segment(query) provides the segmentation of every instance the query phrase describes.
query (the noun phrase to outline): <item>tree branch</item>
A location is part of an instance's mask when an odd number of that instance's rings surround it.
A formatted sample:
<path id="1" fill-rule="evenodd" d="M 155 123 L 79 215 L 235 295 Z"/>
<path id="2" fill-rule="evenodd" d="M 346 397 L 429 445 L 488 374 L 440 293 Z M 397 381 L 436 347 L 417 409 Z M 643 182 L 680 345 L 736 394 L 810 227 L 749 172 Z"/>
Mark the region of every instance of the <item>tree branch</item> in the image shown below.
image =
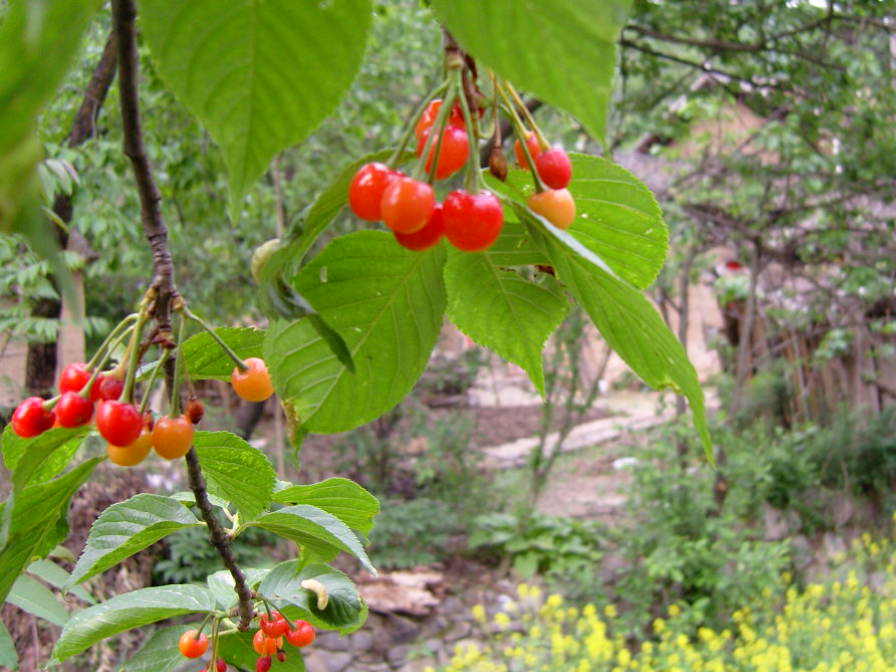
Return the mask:
<path id="1" fill-rule="evenodd" d="M 153 178 L 143 139 L 139 113 L 138 86 L 138 59 L 135 28 L 136 8 L 133 0 L 112 0 L 113 22 L 118 50 L 120 101 L 124 139 L 124 151 L 131 161 L 141 204 L 141 218 L 145 234 L 151 248 L 153 263 L 153 277 L 150 287 L 154 291 L 153 313 L 159 336 L 171 340 L 171 315 L 172 301 L 177 297 L 172 260 L 168 246 L 167 233 L 160 207 L 161 197 Z M 235 591 L 239 597 L 240 630 L 247 630 L 253 616 L 252 594 L 241 571 L 237 565 L 227 535 L 214 515 L 195 450 L 191 448 L 186 457 L 190 486 L 209 531 L 209 537 L 235 582 Z M 170 387 L 172 373 L 168 370 Z"/>

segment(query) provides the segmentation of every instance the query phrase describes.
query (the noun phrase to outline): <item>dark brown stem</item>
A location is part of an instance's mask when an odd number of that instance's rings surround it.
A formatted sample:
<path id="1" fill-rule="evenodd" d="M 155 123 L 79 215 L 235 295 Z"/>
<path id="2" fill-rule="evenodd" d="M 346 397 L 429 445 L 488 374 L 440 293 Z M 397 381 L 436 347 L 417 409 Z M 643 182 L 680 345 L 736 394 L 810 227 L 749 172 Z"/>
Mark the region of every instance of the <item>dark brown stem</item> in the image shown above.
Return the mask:
<path id="1" fill-rule="evenodd" d="M 254 614 L 252 602 L 252 594 L 247 584 L 244 576 L 237 564 L 232 552 L 227 535 L 215 517 L 211 504 L 208 498 L 205 484 L 195 450 L 192 447 L 185 457 L 187 463 L 190 486 L 202 515 L 207 524 L 211 542 L 218 552 L 225 566 L 235 581 L 235 590 L 239 598 L 238 611 L 240 618 L 238 628 L 244 632 L 248 629 Z"/>
<path id="2" fill-rule="evenodd" d="M 141 217 L 145 235 L 150 245 L 153 262 L 153 277 L 150 287 L 153 293 L 153 316 L 156 322 L 157 337 L 171 339 L 171 314 L 172 302 L 177 296 L 172 262 L 167 239 L 167 230 L 163 220 L 160 205 L 161 197 L 153 178 L 143 140 L 139 112 L 138 89 L 138 58 L 135 27 L 136 11 L 134 0 L 112 0 L 113 22 L 118 51 L 120 100 L 124 139 L 124 151 L 131 161 L 141 204 Z M 186 457 L 190 485 L 203 518 L 207 525 L 210 539 L 233 578 L 239 600 L 240 630 L 247 630 L 253 616 L 252 595 L 244 576 L 235 561 L 227 535 L 214 515 L 195 450 L 191 448 Z M 173 371 L 170 365 L 166 372 L 170 387 Z"/>

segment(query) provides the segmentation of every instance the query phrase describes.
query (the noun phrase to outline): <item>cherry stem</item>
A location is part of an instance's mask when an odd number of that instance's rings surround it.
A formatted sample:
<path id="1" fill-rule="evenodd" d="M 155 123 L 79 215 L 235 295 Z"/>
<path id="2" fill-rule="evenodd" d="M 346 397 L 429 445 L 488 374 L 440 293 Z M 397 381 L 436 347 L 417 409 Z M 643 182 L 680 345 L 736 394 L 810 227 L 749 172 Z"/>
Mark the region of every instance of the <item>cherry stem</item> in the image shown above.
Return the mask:
<path id="1" fill-rule="evenodd" d="M 198 641 L 204 629 L 208 623 L 210 619 L 214 616 L 214 612 L 209 612 L 204 618 L 196 632 L 194 639 Z"/>
<path id="2" fill-rule="evenodd" d="M 148 302 L 144 301 L 139 315 L 137 321 L 131 334 L 131 339 L 128 346 L 128 358 L 127 369 L 124 386 L 119 401 L 131 401 L 133 397 L 133 392 L 136 380 L 136 372 L 140 357 L 140 349 L 139 344 L 143 329 L 149 318 L 148 313 Z"/>
<path id="3" fill-rule="evenodd" d="M 220 618 L 216 618 L 213 624 L 212 639 L 212 651 L 210 661 L 208 668 L 208 672 L 216 672 L 216 666 L 219 638 L 219 633 L 221 620 Z"/>
<path id="4" fill-rule="evenodd" d="M 139 410 L 141 416 L 146 412 L 150 398 L 150 393 L 158 376 L 171 353 L 170 349 L 163 349 L 162 355 L 156 363 L 151 373 L 146 385 L 146 389 Z"/>
<path id="5" fill-rule="evenodd" d="M 526 129 L 517 114 L 503 87 L 499 83 L 498 91 L 505 103 L 506 110 L 510 117 L 514 130 L 520 142 L 521 147 L 532 175 L 535 186 L 536 192 L 541 192 L 547 190 L 539 175 L 530 152 L 526 143 Z"/>
<path id="6" fill-rule="evenodd" d="M 186 320 L 182 311 L 178 316 L 179 320 L 177 339 L 177 348 L 175 354 L 175 359 L 174 372 L 170 392 L 170 413 L 171 417 L 177 417 L 180 412 L 180 390 L 182 377 L 185 364 L 182 354 L 182 347 Z"/>
<path id="7" fill-rule="evenodd" d="M 83 398 L 88 398 L 93 386 L 100 375 L 106 364 L 120 343 L 130 334 L 133 327 L 130 326 L 117 336 L 113 342 L 104 344 L 109 346 L 105 350 L 101 359 L 96 364 L 89 379 L 79 393 Z"/>
<path id="8" fill-rule="evenodd" d="M 442 94 L 447 89 L 448 81 L 443 81 L 440 85 L 433 89 L 423 100 L 414 111 L 408 123 L 406 123 L 404 131 L 396 149 L 387 161 L 386 165 L 394 169 L 405 150 L 415 127 L 416 123 L 433 99 Z"/>
<path id="9" fill-rule="evenodd" d="M 134 321 L 138 318 L 138 313 L 132 313 L 127 316 L 110 332 L 94 354 L 92 358 L 86 363 L 86 368 L 90 370 L 97 366 L 98 361 L 102 356 L 104 351 L 110 344 L 114 338 Z"/>
<path id="10" fill-rule="evenodd" d="M 185 317 L 194 321 L 201 326 L 204 330 L 208 332 L 213 339 L 232 360 L 242 373 L 248 369 L 248 365 L 218 336 L 213 328 L 201 318 L 191 312 L 186 305 L 182 305 L 181 309 Z M 178 348 L 182 343 L 178 341 Z"/>
<path id="11" fill-rule="evenodd" d="M 530 111 L 514 88 L 510 83 L 505 81 L 506 88 L 513 100 L 519 107 L 526 122 L 535 134 L 538 141 L 542 149 L 548 149 L 550 145 L 535 121 L 533 116 Z"/>
<path id="12" fill-rule="evenodd" d="M 481 189 L 481 181 L 480 168 L 478 158 L 478 151 L 468 151 L 468 167 L 465 175 L 464 186 L 468 193 L 478 193 Z M 466 97 L 460 94 L 460 105 L 465 125 L 468 135 L 468 141 L 473 147 L 478 149 L 478 137 L 477 130 L 472 121 L 472 117 Z M 456 85 L 463 91 L 463 72 L 457 69 L 455 76 Z"/>
<path id="13" fill-rule="evenodd" d="M 435 179 L 441 147 L 444 139 L 444 132 L 450 113 L 451 108 L 457 95 L 456 87 L 453 82 L 449 82 L 447 92 L 439 110 L 437 117 L 430 130 L 414 172 L 415 178 L 424 170 L 428 157 L 432 159 L 431 160 L 427 181 L 431 186 Z M 438 129 L 438 134 L 433 133 L 434 129 Z M 435 143 L 435 148 L 433 151 L 433 143 Z M 433 157 L 429 156 L 431 152 Z"/>

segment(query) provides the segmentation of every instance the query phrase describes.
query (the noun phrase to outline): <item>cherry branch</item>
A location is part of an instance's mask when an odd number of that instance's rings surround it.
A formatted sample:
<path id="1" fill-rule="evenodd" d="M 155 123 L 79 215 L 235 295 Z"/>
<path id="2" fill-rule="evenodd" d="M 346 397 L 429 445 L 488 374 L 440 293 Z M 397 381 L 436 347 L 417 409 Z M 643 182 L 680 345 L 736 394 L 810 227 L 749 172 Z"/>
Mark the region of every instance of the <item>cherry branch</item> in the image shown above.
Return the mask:
<path id="1" fill-rule="evenodd" d="M 152 312 L 157 328 L 157 338 L 161 341 L 171 341 L 171 307 L 178 295 L 174 280 L 174 269 L 168 245 L 167 233 L 160 207 L 161 197 L 153 178 L 143 139 L 139 111 L 138 88 L 138 59 L 135 22 L 136 8 L 133 0 L 113 0 L 112 4 L 114 33 L 116 37 L 119 67 L 119 86 L 125 153 L 130 159 L 141 204 L 141 218 L 145 235 L 150 245 L 153 265 L 153 276 L 150 286 Z M 233 555 L 228 536 L 214 515 L 195 450 L 192 446 L 186 456 L 190 487 L 195 497 L 196 503 L 208 528 L 210 540 L 234 580 L 234 589 L 239 599 L 240 630 L 247 630 L 253 616 L 252 593 Z M 170 388 L 174 371 L 167 370 Z"/>

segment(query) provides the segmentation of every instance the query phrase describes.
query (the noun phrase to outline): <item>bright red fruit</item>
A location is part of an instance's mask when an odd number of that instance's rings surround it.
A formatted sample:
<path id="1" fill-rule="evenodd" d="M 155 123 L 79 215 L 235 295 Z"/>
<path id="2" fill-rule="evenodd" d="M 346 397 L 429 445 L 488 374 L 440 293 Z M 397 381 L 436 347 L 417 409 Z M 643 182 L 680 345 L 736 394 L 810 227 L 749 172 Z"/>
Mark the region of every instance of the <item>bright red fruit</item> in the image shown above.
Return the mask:
<path id="1" fill-rule="evenodd" d="M 269 656 L 275 653 L 278 649 L 282 647 L 283 641 L 282 637 L 273 638 L 266 636 L 263 630 L 259 629 L 255 634 L 253 638 L 253 647 L 258 655 Z"/>
<path id="2" fill-rule="evenodd" d="M 39 397 L 29 397 L 22 401 L 15 410 L 11 419 L 11 424 L 14 432 L 19 436 L 25 438 L 30 438 L 38 435 L 51 428 L 56 420 L 54 412 L 44 410 L 43 405 L 46 401 Z"/>
<path id="3" fill-rule="evenodd" d="M 405 248 L 415 251 L 421 251 L 429 248 L 437 244 L 444 232 L 443 215 L 443 206 L 437 203 L 434 208 L 427 224 L 420 230 L 410 234 L 405 234 L 395 233 L 394 235 L 397 242 Z"/>
<path id="4" fill-rule="evenodd" d="M 534 161 L 541 152 L 541 148 L 537 138 L 534 132 L 530 131 L 526 135 L 526 146 L 529 150 L 529 152 Z M 529 167 L 519 139 L 514 141 L 514 152 L 518 168 L 525 168 Z"/>
<path id="5" fill-rule="evenodd" d="M 260 628 L 268 637 L 275 638 L 283 636 L 289 630 L 289 626 L 285 618 L 278 612 L 273 612 L 270 617 L 264 612 L 259 619 Z"/>
<path id="6" fill-rule="evenodd" d="M 256 672 L 268 672 L 272 665 L 272 660 L 270 656 L 265 656 L 257 659 L 256 664 Z"/>
<path id="7" fill-rule="evenodd" d="M 112 400 L 118 400 L 123 389 L 123 381 L 110 375 L 104 375 L 100 374 L 92 385 L 90 393 L 90 398 L 93 402 Z"/>
<path id="8" fill-rule="evenodd" d="M 56 417 L 59 425 L 63 427 L 70 428 L 81 426 L 89 422 L 94 410 L 94 403 L 89 399 L 80 396 L 77 392 L 67 391 L 62 394 L 55 408 Z"/>
<path id="9" fill-rule="evenodd" d="M 573 222 L 576 212 L 575 200 L 567 189 L 559 190 L 549 190 L 532 194 L 526 202 L 529 209 L 542 216 L 560 229 L 567 229 Z"/>
<path id="10" fill-rule="evenodd" d="M 569 157 L 563 149 L 559 148 L 554 148 L 538 154 L 534 161 L 538 174 L 542 181 L 549 187 L 556 190 L 563 189 L 568 185 L 571 178 L 572 167 Z"/>
<path id="11" fill-rule="evenodd" d="M 197 658 L 203 655 L 206 651 L 208 647 L 208 640 L 206 634 L 199 634 L 197 637 L 197 630 L 188 630 L 181 635 L 178 642 L 178 648 L 183 656 L 189 658 Z"/>
<path id="12" fill-rule="evenodd" d="M 226 662 L 219 658 L 216 661 L 216 668 L 217 672 L 227 672 L 227 666 Z"/>
<path id="13" fill-rule="evenodd" d="M 88 381 L 91 375 L 87 368 L 86 364 L 82 362 L 70 364 L 64 368 L 60 376 L 59 385 L 59 390 L 61 394 L 69 391 L 76 392 L 80 391 Z"/>
<path id="14" fill-rule="evenodd" d="M 467 133 L 462 127 L 448 125 L 444 130 L 435 173 L 435 178 L 439 180 L 444 179 L 461 169 L 467 160 L 469 152 L 469 145 Z M 418 142 L 416 153 L 419 158 L 422 154 L 431 129 L 425 129 Z M 438 140 L 436 138 L 429 150 L 425 167 L 428 174 L 431 169 L 432 161 Z"/>
<path id="15" fill-rule="evenodd" d="M 315 632 L 311 624 L 303 620 L 296 620 L 294 623 L 295 628 L 286 633 L 286 640 L 293 646 L 300 648 L 311 644 L 315 638 Z"/>
<path id="16" fill-rule="evenodd" d="M 99 432 L 108 442 L 116 446 L 128 446 L 138 439 L 143 427 L 143 421 L 136 407 L 131 404 L 114 401 L 104 401 L 98 407 L 96 413 L 96 425 Z"/>
<path id="17" fill-rule="evenodd" d="M 381 217 L 381 203 L 384 191 L 399 174 L 384 164 L 374 162 L 365 164 L 358 170 L 349 186 L 348 199 L 352 212 L 361 219 L 368 221 L 379 221 Z"/>
<path id="18" fill-rule="evenodd" d="M 486 191 L 475 194 L 470 194 L 462 190 L 454 190 L 445 199 L 443 205 L 444 230 L 449 242 L 457 248 L 464 251 L 480 251 L 489 247 L 498 236 L 503 225 L 503 213 L 500 203 L 495 195 Z"/>
<path id="19" fill-rule="evenodd" d="M 382 220 L 393 232 L 405 234 L 415 232 L 423 228 L 429 220 L 435 205 L 435 200 L 431 186 L 425 183 L 407 177 L 403 177 L 393 181 L 387 188 L 383 195 L 382 206 Z"/>
<path id="20" fill-rule="evenodd" d="M 425 138 L 423 138 L 423 133 L 431 128 L 437 117 L 442 103 L 442 99 L 434 99 L 428 106 L 421 116 L 415 126 L 414 132 L 418 142 L 418 146 L 421 147 Z M 464 127 L 464 122 L 461 110 L 457 104 L 455 104 L 449 116 L 448 125 L 459 127 Z M 421 148 L 418 156 L 423 152 Z"/>

